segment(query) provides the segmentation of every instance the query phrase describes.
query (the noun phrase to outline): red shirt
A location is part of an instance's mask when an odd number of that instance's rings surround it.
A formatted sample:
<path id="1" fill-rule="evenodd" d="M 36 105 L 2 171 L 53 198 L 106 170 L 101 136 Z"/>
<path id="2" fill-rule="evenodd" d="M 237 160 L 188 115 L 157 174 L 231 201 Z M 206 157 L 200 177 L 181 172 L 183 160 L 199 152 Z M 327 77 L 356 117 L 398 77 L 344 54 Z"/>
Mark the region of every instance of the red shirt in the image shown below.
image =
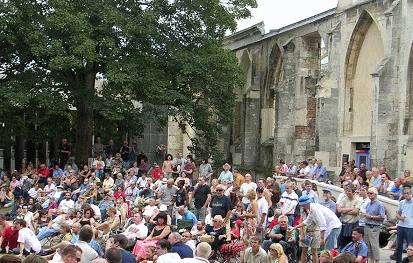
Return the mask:
<path id="1" fill-rule="evenodd" d="M 274 218 L 271 222 L 268 228 L 272 230 L 273 227 L 277 225 L 278 225 L 278 218 Z"/>
<path id="2" fill-rule="evenodd" d="M 48 168 L 43 169 L 39 168 L 38 167 L 37 172 L 41 174 L 41 177 L 48 177 L 50 176 L 50 172 Z"/>
<path id="3" fill-rule="evenodd" d="M 13 249 L 17 247 L 18 233 L 20 232 L 17 230 L 13 230 L 11 226 L 9 226 L 5 228 L 2 234 L 3 239 L 3 243 L 0 245 L 3 247 L 9 246 L 9 249 Z"/>
<path id="4" fill-rule="evenodd" d="M 157 181 L 160 177 L 160 174 L 163 174 L 163 172 L 160 168 L 159 170 L 156 170 L 152 171 L 152 177 L 156 179 Z"/>

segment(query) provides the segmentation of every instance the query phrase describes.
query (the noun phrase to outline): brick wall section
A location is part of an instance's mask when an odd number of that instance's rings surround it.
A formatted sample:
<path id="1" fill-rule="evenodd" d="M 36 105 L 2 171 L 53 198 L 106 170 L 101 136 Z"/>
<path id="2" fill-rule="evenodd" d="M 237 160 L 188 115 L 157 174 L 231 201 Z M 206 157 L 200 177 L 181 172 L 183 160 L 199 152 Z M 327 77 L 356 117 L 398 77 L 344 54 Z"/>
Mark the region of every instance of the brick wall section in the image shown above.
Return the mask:
<path id="1" fill-rule="evenodd" d="M 308 98 L 307 101 L 307 126 L 300 125 L 296 125 L 295 128 L 295 138 L 298 139 L 307 139 L 315 136 L 316 113 L 317 105 L 317 98 Z"/>
<path id="2" fill-rule="evenodd" d="M 307 117 L 308 119 L 312 118 L 316 118 L 317 100 L 317 98 L 307 98 Z"/>

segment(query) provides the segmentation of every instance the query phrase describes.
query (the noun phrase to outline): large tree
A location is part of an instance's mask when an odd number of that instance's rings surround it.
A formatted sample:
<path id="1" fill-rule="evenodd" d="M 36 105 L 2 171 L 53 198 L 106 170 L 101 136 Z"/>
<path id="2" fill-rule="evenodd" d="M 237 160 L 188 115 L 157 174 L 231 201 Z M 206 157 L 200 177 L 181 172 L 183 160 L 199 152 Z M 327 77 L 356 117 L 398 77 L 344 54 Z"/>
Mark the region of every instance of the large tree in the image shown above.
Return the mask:
<path id="1" fill-rule="evenodd" d="M 143 126 L 142 111 L 134 106 L 133 101 L 142 101 L 155 110 L 168 109 L 157 114 L 161 120 L 173 115 L 178 121 L 187 123 L 196 130 L 199 138 L 193 142 L 195 147 L 203 146 L 206 156 L 216 145 L 221 125 L 227 124 L 231 117 L 235 97 L 234 88 L 242 85 L 243 79 L 234 54 L 224 48 L 220 42 L 227 31 L 236 29 L 236 20 L 250 16 L 248 8 L 256 5 L 256 0 L 151 0 L 145 1 L 125 0 L 2 0 L 0 6 L 0 101 L 10 101 L 10 112 L 15 112 L 17 108 L 23 112 L 35 112 L 44 116 L 66 116 L 48 120 L 56 125 L 62 118 L 76 124 L 76 154 L 79 161 L 85 161 L 90 154 L 94 117 L 103 120 L 100 125 L 117 121 L 133 123 L 126 128 L 135 129 Z M 95 89 L 95 82 L 100 77 L 104 82 L 102 89 Z M 67 115 L 75 107 L 75 114 Z"/>

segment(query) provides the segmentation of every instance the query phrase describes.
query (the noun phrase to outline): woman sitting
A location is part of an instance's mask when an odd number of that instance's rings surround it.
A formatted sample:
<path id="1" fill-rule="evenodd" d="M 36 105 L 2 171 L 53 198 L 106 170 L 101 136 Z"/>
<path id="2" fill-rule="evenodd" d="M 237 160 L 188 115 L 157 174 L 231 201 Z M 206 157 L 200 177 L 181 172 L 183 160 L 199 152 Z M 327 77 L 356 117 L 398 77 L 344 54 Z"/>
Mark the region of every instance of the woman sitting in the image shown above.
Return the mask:
<path id="1" fill-rule="evenodd" d="M 224 220 L 221 215 L 215 215 L 215 216 L 212 221 L 213 221 L 213 226 L 209 225 L 206 226 L 205 230 L 207 234 L 214 237 L 214 240 L 210 243 L 211 247 L 213 250 L 222 246 L 224 243 L 226 239 L 226 228 L 224 222 Z"/>
<path id="2" fill-rule="evenodd" d="M 122 186 L 118 186 L 116 192 L 114 192 L 114 195 L 113 195 L 116 201 L 119 197 L 123 196 L 121 197 L 126 197 L 126 195 L 124 191 Z"/>
<path id="3" fill-rule="evenodd" d="M 98 224 L 95 226 L 95 230 L 97 230 L 99 234 L 98 236 L 109 233 L 111 229 L 116 229 L 119 225 L 121 221 L 120 222 L 120 217 L 121 216 L 117 215 L 117 211 L 115 207 L 111 206 L 109 207 L 108 207 L 106 211 L 107 215 L 106 221 L 100 224 Z"/>
<path id="4" fill-rule="evenodd" d="M 92 208 L 90 207 L 86 209 L 85 208 L 83 215 L 83 216 L 79 221 L 79 222 L 83 228 L 84 225 L 89 225 L 93 227 L 95 223 L 94 216 L 94 212 Z"/>
<path id="5" fill-rule="evenodd" d="M 128 205 L 125 201 L 125 198 L 122 196 L 118 198 L 116 202 L 116 208 L 119 212 L 121 216 L 121 222 L 122 222 L 126 221 L 128 214 L 129 210 L 129 206 Z"/>
<path id="6" fill-rule="evenodd" d="M 159 213 L 159 214 L 157 218 L 157 223 L 148 237 L 142 241 L 137 241 L 132 252 L 137 258 L 138 263 L 139 261 L 147 258 L 147 247 L 151 246 L 155 246 L 158 241 L 162 239 L 167 239 L 171 231 L 170 227 L 167 224 L 167 214 L 163 212 Z"/>
<path id="7" fill-rule="evenodd" d="M 279 243 L 275 243 L 271 245 L 269 249 L 269 263 L 288 263 L 288 258 L 284 253 L 283 248 Z"/>
<path id="8" fill-rule="evenodd" d="M 190 181 L 185 172 L 182 172 L 180 176 L 176 178 L 175 182 L 174 184 L 178 186 L 178 184 L 180 181 L 184 181 L 184 185 L 185 187 L 189 187 L 190 185 Z"/>
<path id="9" fill-rule="evenodd" d="M 245 213 L 242 202 L 238 202 L 235 209 L 232 210 L 231 217 L 231 222 L 234 222 L 238 220 L 243 220 L 242 217 L 244 217 Z"/>

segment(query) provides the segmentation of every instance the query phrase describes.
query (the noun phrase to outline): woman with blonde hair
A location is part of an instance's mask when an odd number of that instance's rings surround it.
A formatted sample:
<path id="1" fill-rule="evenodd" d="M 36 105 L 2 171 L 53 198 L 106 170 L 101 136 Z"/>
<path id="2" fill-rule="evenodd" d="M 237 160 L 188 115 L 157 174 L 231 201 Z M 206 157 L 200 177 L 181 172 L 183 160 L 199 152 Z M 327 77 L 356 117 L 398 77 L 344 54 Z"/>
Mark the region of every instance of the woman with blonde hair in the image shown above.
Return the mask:
<path id="1" fill-rule="evenodd" d="M 285 254 L 283 250 L 283 248 L 280 243 L 275 243 L 271 245 L 269 249 L 269 254 L 268 259 L 269 257 L 269 263 L 288 263 L 288 258 Z"/>
<path id="2" fill-rule="evenodd" d="M 241 215 L 241 219 L 245 219 L 245 223 L 244 236 L 250 237 L 255 235 L 256 227 L 257 227 L 258 213 L 258 204 L 256 200 L 256 192 L 254 189 L 250 189 L 247 193 L 247 197 L 250 202 L 248 206 L 245 214 Z"/>
<path id="3" fill-rule="evenodd" d="M 211 185 L 211 195 L 216 195 L 217 187 L 219 183 L 218 178 L 217 180 L 216 178 L 212 180 Z"/>
<path id="4" fill-rule="evenodd" d="M 331 252 L 329 251 L 324 250 L 320 252 L 319 261 L 319 263 L 332 263 L 333 261 L 333 256 Z"/>

